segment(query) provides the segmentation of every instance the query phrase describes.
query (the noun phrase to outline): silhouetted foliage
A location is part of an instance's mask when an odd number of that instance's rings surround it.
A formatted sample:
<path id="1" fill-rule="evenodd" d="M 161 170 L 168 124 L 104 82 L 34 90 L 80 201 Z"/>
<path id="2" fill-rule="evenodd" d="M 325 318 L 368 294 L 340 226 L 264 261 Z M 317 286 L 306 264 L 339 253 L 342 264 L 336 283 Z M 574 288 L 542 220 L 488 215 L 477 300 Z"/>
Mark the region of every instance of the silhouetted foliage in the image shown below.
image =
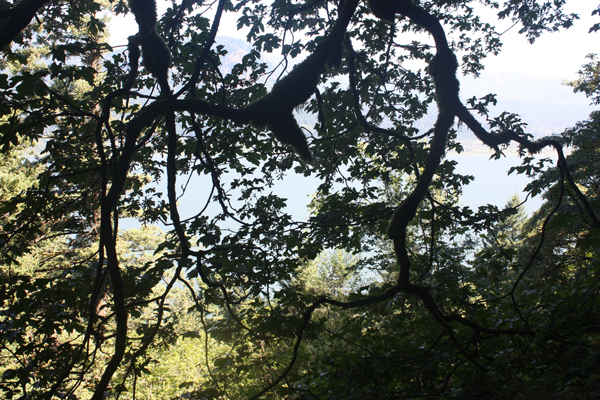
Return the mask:
<path id="1" fill-rule="evenodd" d="M 1 7 L 0 139 L 3 171 L 16 179 L 1 179 L 0 314 L 1 394 L 6 398 L 224 398 L 380 399 L 385 398 L 598 398 L 600 341 L 598 230 L 598 113 L 559 136 L 534 140 L 519 116 L 505 112 L 493 118 L 486 107 L 497 102 L 492 94 L 464 103 L 459 99 L 460 73 L 479 75 L 484 57 L 500 52 L 500 33 L 476 12 L 487 8 L 515 23 L 531 43 L 544 32 L 571 27 L 577 15 L 564 13 L 565 1 L 359 0 L 263 3 L 258 1 L 173 2 L 158 16 L 154 0 L 5 1 Z M 463 150 L 455 138 L 460 123 L 499 159 L 512 142 L 524 162 L 514 170 L 531 176 L 528 196 L 545 194 L 546 204 L 527 220 L 516 197 L 503 209 L 490 205 L 475 210 L 459 205 L 460 193 L 471 177 L 458 175 L 446 153 Z M 277 183 L 292 178 L 318 184 L 306 221 L 293 218 Z M 133 12 L 140 31 L 111 48 L 106 39 L 108 17 Z M 598 64 L 593 57 L 573 86 L 597 101 Z M 223 15 L 234 15 L 248 43 L 217 39 Z M 430 130 L 416 128 L 429 111 L 436 119 Z M 120 229 L 128 217 L 145 226 L 136 230 Z M 556 165 L 535 155 L 550 148 L 555 154 Z M 185 367 L 185 379 L 171 372 Z M 161 223 L 166 233 L 147 226 Z M 573 147 L 567 158 L 562 146 Z"/>

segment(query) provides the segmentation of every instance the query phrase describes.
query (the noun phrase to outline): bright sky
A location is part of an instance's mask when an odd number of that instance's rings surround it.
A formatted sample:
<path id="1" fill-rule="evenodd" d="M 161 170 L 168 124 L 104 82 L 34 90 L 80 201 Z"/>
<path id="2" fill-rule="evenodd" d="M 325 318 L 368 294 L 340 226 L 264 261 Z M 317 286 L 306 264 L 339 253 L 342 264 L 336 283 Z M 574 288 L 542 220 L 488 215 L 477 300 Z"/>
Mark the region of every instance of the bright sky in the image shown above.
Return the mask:
<path id="1" fill-rule="evenodd" d="M 596 16 L 592 17 L 591 13 L 599 4 L 594 0 L 570 0 L 566 11 L 579 14 L 581 19 L 577 21 L 572 28 L 555 33 L 546 33 L 531 46 L 523 36 L 518 34 L 518 26 L 514 27 L 501 37 L 504 44 L 502 53 L 496 57 L 491 57 L 485 62 L 487 72 L 519 72 L 533 75 L 539 77 L 550 77 L 560 79 L 574 79 L 579 68 L 585 61 L 585 56 L 590 53 L 600 53 L 600 32 L 588 34 L 588 29 L 596 22 L 600 22 L 600 17 Z M 132 15 L 125 17 L 121 16 L 113 19 L 111 26 L 111 45 L 125 45 L 127 37 L 137 32 L 137 25 Z M 244 34 L 236 30 L 236 16 L 229 14 L 225 14 L 220 32 L 221 35 L 243 38 Z M 159 16 L 165 9 L 170 2 L 158 0 L 158 7 Z M 502 21 L 499 26 L 507 28 L 511 25 L 509 21 Z M 494 15 L 488 16 L 490 23 Z"/>
<path id="2" fill-rule="evenodd" d="M 514 27 L 501 37 L 504 44 L 502 53 L 497 57 L 491 57 L 486 62 L 486 69 L 491 72 L 498 71 L 512 72 L 517 71 L 528 71 L 535 76 L 552 77 L 558 77 L 562 79 L 576 79 L 577 72 L 585 61 L 585 56 L 590 53 L 600 53 L 600 32 L 589 34 L 589 28 L 596 22 L 600 22 L 600 17 L 596 16 L 592 17 L 591 13 L 598 5 L 598 1 L 588 0 L 570 0 L 566 12 L 579 14 L 580 18 L 570 29 L 557 32 L 543 34 L 533 45 L 529 44 L 524 36 L 518 34 L 519 26 Z"/>

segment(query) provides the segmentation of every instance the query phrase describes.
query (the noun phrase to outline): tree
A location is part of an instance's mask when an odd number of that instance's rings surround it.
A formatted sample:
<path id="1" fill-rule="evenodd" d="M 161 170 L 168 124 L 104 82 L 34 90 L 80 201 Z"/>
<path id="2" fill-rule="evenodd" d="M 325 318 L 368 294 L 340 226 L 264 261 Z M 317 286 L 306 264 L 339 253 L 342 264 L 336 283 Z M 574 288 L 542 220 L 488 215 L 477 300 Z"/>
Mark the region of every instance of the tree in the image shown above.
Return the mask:
<path id="1" fill-rule="evenodd" d="M 135 387 L 161 342 L 171 346 L 178 332 L 170 306 L 181 289 L 186 289 L 191 312 L 198 313 L 203 336 L 227 344 L 230 350 L 216 357 L 208 385 L 185 391 L 194 398 L 350 397 L 347 375 L 319 375 L 340 365 L 373 367 L 351 386 L 366 397 L 438 395 L 456 386 L 458 397 L 494 396 L 509 386 L 509 393 L 535 393 L 538 387 L 529 383 L 558 365 L 546 357 L 536 364 L 548 338 L 557 348 L 564 336 L 543 336 L 550 323 L 536 307 L 537 296 L 564 292 L 541 280 L 526 288 L 557 211 L 541 211 L 530 248 L 521 247 L 523 263 L 512 260 L 514 274 L 493 287 L 476 263 L 472 234 L 491 230 L 508 211 L 489 206 L 474 212 L 455 203 L 468 178 L 455 174 L 453 163 L 443 158 L 448 150 L 461 150 L 454 128 L 461 122 L 497 157 L 514 141 L 525 163 L 518 172 L 543 172 L 531 156 L 548 147 L 557 153 L 555 200 L 569 195 L 581 210 L 567 217 L 586 224 L 587 238 L 596 237 L 600 222 L 587 196 L 571 174 L 561 142 L 555 138 L 532 139 L 517 115 L 490 116 L 486 106 L 497 102 L 493 95 L 460 102 L 458 71 L 478 75 L 484 58 L 501 50 L 500 33 L 476 14 L 475 3 L 520 26 L 520 31 L 532 42 L 544 32 L 570 27 L 577 16 L 564 13 L 565 1 L 510 0 L 506 1 L 433 0 L 276 2 L 270 5 L 255 1 L 173 2 L 159 20 L 154 0 L 68 2 L 23 0 L 2 5 L 0 35 L 3 39 L 0 112 L 0 138 L 4 153 L 21 144 L 40 143 L 38 182 L 4 203 L 0 241 L 4 254 L 29 255 L 38 244 L 60 238 L 70 254 L 3 282 L 1 342 L 9 360 L 1 382 L 6 397 L 103 397 L 137 393 Z M 293 283 L 299 266 L 305 265 L 327 249 L 341 249 L 359 260 L 353 271 L 370 271 L 383 279 L 336 293 L 301 293 Z M 286 200 L 270 189 L 291 173 L 320 179 L 312 216 L 305 222 L 293 220 L 286 210 Z M 120 223 L 124 217 L 136 217 L 142 224 L 165 223 L 170 230 L 156 247 L 156 257 L 135 257 L 119 250 Z M 235 14 L 251 48 L 229 68 L 224 67 L 228 48 L 215 42 L 224 13 Z M 103 14 L 133 13 L 139 30 L 115 49 L 105 43 Z M 177 202 L 193 185 L 204 188 L 194 215 L 184 218 Z M 329 329 L 336 352 L 312 353 L 323 329 Z M 420 131 L 414 126 L 432 108 L 437 116 L 432 130 Z M 576 314 L 588 321 L 598 317 L 598 306 L 591 300 Z M 585 345 L 597 351 L 598 329 L 589 323 Z M 585 385 L 569 385 L 587 395 L 597 376 L 587 368 Z M 539 179 L 530 187 L 534 196 L 552 185 L 552 179 Z M 281 53 L 281 63 L 272 68 L 261 58 L 264 53 Z M 590 293 L 597 293 L 598 283 L 588 272 L 581 277 Z M 325 308 L 347 325 L 323 324 Z M 569 309 L 557 307 L 551 315 L 565 323 Z M 15 256 L 2 258 L 4 272 L 16 264 Z M 300 126 L 299 108 L 312 116 Z M 391 195 L 389 188 L 400 180 L 402 189 Z M 567 356 L 578 356 L 567 339 Z M 308 369 L 306 359 L 321 360 Z M 29 55 L 40 55 L 34 68 Z M 579 282 L 561 274 L 572 286 Z"/>
<path id="2" fill-rule="evenodd" d="M 525 231 L 523 225 L 527 218 L 521 202 L 517 195 L 513 195 L 505 207 L 506 212 L 499 215 L 499 220 L 493 222 L 489 228 L 487 233 L 482 236 L 482 247 L 476 255 L 474 265 L 486 264 L 487 268 L 491 273 L 490 280 L 495 281 L 503 280 L 507 269 L 512 269 L 515 265 L 517 252 L 520 247 Z"/>

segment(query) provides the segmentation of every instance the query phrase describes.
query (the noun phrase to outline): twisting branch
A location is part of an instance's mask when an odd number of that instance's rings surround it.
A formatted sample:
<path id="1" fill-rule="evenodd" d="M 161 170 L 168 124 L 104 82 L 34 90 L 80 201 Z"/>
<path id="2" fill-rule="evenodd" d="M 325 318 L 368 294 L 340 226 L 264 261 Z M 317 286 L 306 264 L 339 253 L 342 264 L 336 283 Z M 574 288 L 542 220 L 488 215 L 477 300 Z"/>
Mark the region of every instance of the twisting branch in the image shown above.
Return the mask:
<path id="1" fill-rule="evenodd" d="M 292 113 L 294 109 L 308 100 L 314 92 L 319 82 L 321 75 L 326 67 L 339 65 L 341 56 L 342 42 L 347 28 L 358 4 L 358 0 L 347 0 L 340 11 L 338 20 L 334 24 L 330 33 L 320 42 L 312 53 L 302 62 L 294 67 L 291 72 L 277 82 L 269 93 L 258 100 L 248 105 L 245 109 L 251 113 L 251 123 L 260 128 L 268 128 L 281 143 L 291 145 L 301 158 L 308 163 L 313 159 L 305 136 Z"/>
<path id="2" fill-rule="evenodd" d="M 434 137 L 424 171 L 413 191 L 395 211 L 387 233 L 394 241 L 395 247 L 401 266 L 399 285 L 411 287 L 409 280 L 410 263 L 405 249 L 406 229 L 410 221 L 414 218 L 417 208 L 424 196 L 444 151 L 443 143 L 447 132 L 454 120 L 454 116 L 458 116 L 475 134 L 484 143 L 497 151 L 499 145 L 514 141 L 533 154 L 548 146 L 554 147 L 558 155 L 558 167 L 567 179 L 595 225 L 600 228 L 600 221 L 584 196 L 574 182 L 569 172 L 561 145 L 556 141 L 547 139 L 533 142 L 509 129 L 494 135 L 487 132 L 462 103 L 458 97 L 459 85 L 456 75 L 457 65 L 456 58 L 450 49 L 442 26 L 437 19 L 409 0 L 401 0 L 394 3 L 395 9 L 394 14 L 400 14 L 425 28 L 434 38 L 437 50 L 429 66 L 429 71 L 434 81 L 439 112 L 434 132 Z M 385 19 L 390 19 L 388 14 L 384 15 L 375 6 L 374 13 Z M 370 1 L 372 9 L 376 1 Z M 420 292 L 426 296 L 430 296 L 427 292 Z"/>
<path id="3" fill-rule="evenodd" d="M 95 283 L 90 302 L 90 318 L 82 344 L 77 354 L 47 394 L 46 398 L 51 399 L 70 372 L 81 355 L 89 340 L 96 318 L 96 303 L 105 274 L 102 272 L 105 259 L 107 263 L 106 270 L 110 276 L 113 292 L 114 309 L 116 321 L 115 347 L 114 352 L 94 392 L 92 400 L 102 399 L 114 373 L 122 361 L 126 349 L 127 339 L 127 321 L 128 317 L 125 304 L 124 287 L 116 251 L 117 226 L 116 201 L 116 196 L 107 196 L 108 178 L 108 161 L 105 154 L 102 133 L 102 128 L 108 121 L 111 105 L 111 101 L 119 95 L 129 92 L 137 74 L 139 52 L 137 48 L 130 43 L 130 75 L 125 87 L 108 95 L 105 101 L 101 116 L 97 123 L 95 132 L 96 146 L 101 165 L 101 185 L 100 202 L 101 206 L 100 225 L 99 256 Z M 113 160 L 116 164 L 116 149 L 113 142 Z M 115 219 L 114 230 L 112 220 L 113 214 Z"/>
<path id="4" fill-rule="evenodd" d="M 454 123 L 454 117 L 458 114 L 462 104 L 459 98 L 459 83 L 456 77 L 458 63 L 454 54 L 450 49 L 442 26 L 436 18 L 409 0 L 404 0 L 394 3 L 396 7 L 394 14 L 399 14 L 409 18 L 414 22 L 424 27 L 432 36 L 436 44 L 436 53 L 429 65 L 429 72 L 433 79 L 436 91 L 436 99 L 439 110 L 429 154 L 426 160 L 424 169 L 414 189 L 397 208 L 392 217 L 388 230 L 388 235 L 393 241 L 400 268 L 400 272 L 396 286 L 397 290 L 416 295 L 423 303 L 438 323 L 443 326 L 453 341 L 467 359 L 479 367 L 484 368 L 474 360 L 458 342 L 449 323 L 455 321 L 480 331 L 493 331 L 482 327 L 458 315 L 446 316 L 439 307 L 431 294 L 428 288 L 411 283 L 410 278 L 411 262 L 406 248 L 407 232 L 408 225 L 414 218 L 419 205 L 426 195 L 436 170 L 440 163 L 445 151 L 445 145 L 447 134 Z M 525 331 L 506 331 L 502 333 L 529 333 Z"/>
<path id="5" fill-rule="evenodd" d="M 531 154 L 535 154 L 547 147 L 553 147 L 557 154 L 558 159 L 557 166 L 574 191 L 578 200 L 582 203 L 594 226 L 600 229 L 600 220 L 584 195 L 574 181 L 568 168 L 562 146 L 558 141 L 551 139 L 544 139 L 534 142 L 525 137 L 519 135 L 513 131 L 508 129 L 496 134 L 492 134 L 486 131 L 483 127 L 473 116 L 463 104 L 459 102 L 457 106 L 457 115 L 474 133 L 483 143 L 498 151 L 498 146 L 502 144 L 507 144 L 513 141 L 517 143 L 524 149 L 528 150 Z"/>
<path id="6" fill-rule="evenodd" d="M 111 187 L 107 195 L 103 197 L 101 207 L 101 241 L 106 251 L 107 267 L 111 280 L 116 322 L 115 346 L 113 354 L 92 396 L 92 400 L 99 400 L 104 398 L 106 390 L 114 374 L 121 363 L 125 353 L 127 342 L 127 322 L 128 316 L 125 304 L 124 286 L 116 248 L 118 215 L 116 209 L 117 202 L 124 187 L 132 156 L 137 147 L 137 140 L 141 129 L 132 140 L 127 136 L 121 159 L 114 161 L 116 168 Z M 156 5 L 155 0 L 131 0 L 130 5 L 139 27 L 139 33 L 130 39 L 131 72 L 127 84 L 132 83 L 135 78 L 139 54 L 136 46 L 141 44 L 144 66 L 158 79 L 163 95 L 167 98 L 171 96 L 167 76 L 170 59 L 170 53 L 165 43 L 155 31 L 156 23 Z M 172 110 L 167 119 L 172 116 L 172 125 L 174 130 L 174 115 Z M 100 139 L 98 146 L 101 153 L 102 143 Z M 124 168 L 121 172 L 119 166 L 125 162 Z M 96 136 L 99 136 L 97 128 Z M 127 91 L 131 89 L 126 87 Z"/>

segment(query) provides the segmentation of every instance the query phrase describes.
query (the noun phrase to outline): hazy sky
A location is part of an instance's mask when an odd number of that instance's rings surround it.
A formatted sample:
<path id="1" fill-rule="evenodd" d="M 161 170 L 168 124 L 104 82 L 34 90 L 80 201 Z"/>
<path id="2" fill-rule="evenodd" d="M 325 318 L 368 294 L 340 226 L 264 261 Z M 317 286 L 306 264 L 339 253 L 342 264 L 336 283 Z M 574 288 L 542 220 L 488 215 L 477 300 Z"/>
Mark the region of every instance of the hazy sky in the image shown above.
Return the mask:
<path id="1" fill-rule="evenodd" d="M 588 34 L 589 28 L 596 22 L 600 22 L 599 16 L 591 17 L 591 11 L 598 6 L 598 2 L 591 0 L 572 0 L 568 2 L 567 12 L 578 13 L 581 19 L 577 21 L 572 28 L 542 35 L 533 45 L 529 44 L 524 36 L 517 33 L 520 27 L 516 26 L 503 35 L 501 39 L 504 44 L 502 53 L 496 57 L 490 57 L 486 62 L 486 69 L 492 72 L 497 71 L 511 72 L 516 71 L 528 71 L 535 76 L 556 77 L 563 79 L 572 79 L 576 77 L 576 73 L 584 62 L 587 54 L 600 52 L 600 33 Z M 506 21 L 501 21 L 502 26 L 507 26 Z"/>
<path id="2" fill-rule="evenodd" d="M 552 77 L 560 79 L 572 79 L 576 77 L 576 73 L 584 62 L 586 54 L 594 52 L 600 54 L 600 33 L 588 34 L 589 27 L 600 20 L 598 16 L 591 17 L 592 10 L 599 5 L 596 0 L 570 0 L 566 11 L 579 14 L 581 18 L 572 28 L 555 33 L 546 33 L 531 46 L 523 36 L 518 34 L 518 26 L 511 29 L 501 37 L 504 44 L 502 53 L 496 57 L 491 57 L 485 62 L 488 72 L 509 72 L 518 71 L 540 77 Z M 137 33 L 137 26 L 131 14 L 128 18 L 119 17 L 114 19 L 111 26 L 113 34 L 111 40 L 112 45 L 124 45 L 128 36 Z M 244 37 L 243 33 L 237 31 L 235 27 L 236 16 L 226 14 L 219 34 L 227 36 Z M 507 21 L 501 21 L 499 30 L 509 28 L 511 24 Z M 159 0 L 159 14 L 165 9 L 168 3 Z M 491 23 L 495 19 L 493 12 L 483 17 Z"/>

